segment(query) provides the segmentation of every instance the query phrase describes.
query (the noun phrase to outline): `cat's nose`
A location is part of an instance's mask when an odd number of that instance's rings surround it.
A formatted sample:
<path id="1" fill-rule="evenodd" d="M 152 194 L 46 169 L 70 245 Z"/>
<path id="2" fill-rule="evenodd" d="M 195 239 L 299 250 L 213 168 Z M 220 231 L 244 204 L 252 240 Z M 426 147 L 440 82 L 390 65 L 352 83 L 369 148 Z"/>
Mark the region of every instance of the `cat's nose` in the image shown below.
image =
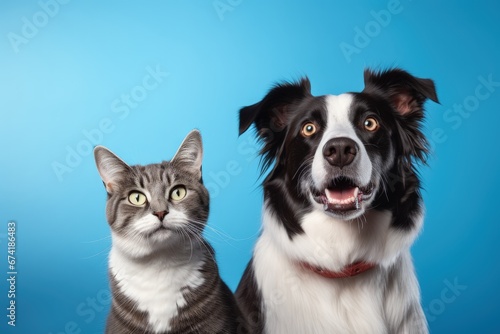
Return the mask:
<path id="1" fill-rule="evenodd" d="M 164 217 L 168 214 L 168 211 L 166 210 L 162 211 L 152 212 L 154 213 L 152 214 L 158 217 L 160 221 L 163 221 Z"/>

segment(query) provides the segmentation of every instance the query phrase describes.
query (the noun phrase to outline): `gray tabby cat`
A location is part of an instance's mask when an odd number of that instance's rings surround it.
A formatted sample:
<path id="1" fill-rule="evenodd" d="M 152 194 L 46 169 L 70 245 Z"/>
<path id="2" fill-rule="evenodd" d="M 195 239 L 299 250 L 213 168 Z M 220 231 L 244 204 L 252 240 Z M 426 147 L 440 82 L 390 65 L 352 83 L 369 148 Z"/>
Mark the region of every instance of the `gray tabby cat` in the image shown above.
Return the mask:
<path id="1" fill-rule="evenodd" d="M 106 334 L 147 333 L 244 333 L 244 325 L 232 293 L 220 277 L 214 257 L 214 251 L 201 235 L 209 214 L 209 194 L 202 182 L 202 145 L 200 133 L 194 130 L 188 134 L 172 160 L 144 166 L 129 166 L 106 148 L 99 146 L 94 150 L 96 164 L 108 194 L 106 210 L 107 219 L 111 228 L 112 246 L 109 256 L 109 267 L 110 283 L 113 297 L 111 311 L 107 319 Z"/>

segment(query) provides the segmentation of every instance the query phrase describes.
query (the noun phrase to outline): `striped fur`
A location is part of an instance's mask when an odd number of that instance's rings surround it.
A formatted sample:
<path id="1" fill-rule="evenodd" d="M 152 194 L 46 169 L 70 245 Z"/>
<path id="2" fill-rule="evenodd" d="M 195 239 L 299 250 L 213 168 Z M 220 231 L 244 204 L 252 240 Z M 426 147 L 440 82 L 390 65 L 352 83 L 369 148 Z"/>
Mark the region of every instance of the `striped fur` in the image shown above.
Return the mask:
<path id="1" fill-rule="evenodd" d="M 172 160 L 144 166 L 130 166 L 104 147 L 96 147 L 95 156 L 97 167 L 108 194 L 106 213 L 112 236 L 112 247 L 109 259 L 109 272 L 113 298 L 111 311 L 108 317 L 106 334 L 144 333 L 237 333 L 241 318 L 232 293 L 220 278 L 213 248 L 202 238 L 202 232 L 207 221 L 209 212 L 209 193 L 203 185 L 201 174 L 202 148 L 201 136 L 198 131 L 192 131 L 186 138 Z"/>

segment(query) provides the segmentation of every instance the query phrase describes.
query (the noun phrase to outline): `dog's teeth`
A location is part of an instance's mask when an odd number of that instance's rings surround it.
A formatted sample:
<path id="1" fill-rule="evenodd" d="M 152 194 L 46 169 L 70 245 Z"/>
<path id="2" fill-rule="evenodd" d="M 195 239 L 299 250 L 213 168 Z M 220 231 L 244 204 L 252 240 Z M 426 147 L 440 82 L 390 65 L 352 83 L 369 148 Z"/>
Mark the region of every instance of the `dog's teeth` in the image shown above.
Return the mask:
<path id="1" fill-rule="evenodd" d="M 359 199 L 358 195 L 359 193 L 359 189 L 357 186 L 354 192 L 354 197 L 355 205 L 356 209 L 359 209 Z"/>

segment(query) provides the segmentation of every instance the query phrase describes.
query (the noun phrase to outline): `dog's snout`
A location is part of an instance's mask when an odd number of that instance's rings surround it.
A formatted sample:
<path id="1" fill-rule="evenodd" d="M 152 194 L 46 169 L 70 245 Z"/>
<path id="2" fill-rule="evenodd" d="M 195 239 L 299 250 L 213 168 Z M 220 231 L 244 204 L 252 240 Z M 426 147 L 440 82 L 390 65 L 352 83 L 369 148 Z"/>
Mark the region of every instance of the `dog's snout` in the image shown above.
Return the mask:
<path id="1" fill-rule="evenodd" d="M 323 155 L 330 165 L 342 168 L 352 163 L 357 154 L 358 150 L 358 145 L 351 139 L 342 137 L 340 138 L 335 138 L 331 139 L 324 145 L 323 150 Z"/>

